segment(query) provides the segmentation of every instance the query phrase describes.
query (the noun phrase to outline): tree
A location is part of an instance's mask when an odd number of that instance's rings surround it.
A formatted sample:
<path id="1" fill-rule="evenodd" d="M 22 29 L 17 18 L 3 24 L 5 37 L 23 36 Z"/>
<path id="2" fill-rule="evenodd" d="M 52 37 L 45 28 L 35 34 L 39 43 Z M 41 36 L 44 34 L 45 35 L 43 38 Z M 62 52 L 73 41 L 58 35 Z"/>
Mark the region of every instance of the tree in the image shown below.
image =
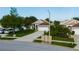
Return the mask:
<path id="1" fill-rule="evenodd" d="M 49 18 L 44 19 L 49 22 Z"/>
<path id="2" fill-rule="evenodd" d="M 32 23 L 38 20 L 36 17 L 32 16 L 28 17 L 25 17 L 24 21 L 24 25 L 29 28 Z"/>
<path id="3" fill-rule="evenodd" d="M 15 7 L 11 7 L 10 14 L 12 16 L 18 16 L 17 9 Z"/>
<path id="4" fill-rule="evenodd" d="M 49 20 L 49 18 L 44 19 L 49 22 Z M 51 24 L 53 22 L 51 21 L 50 21 Z"/>
<path id="5" fill-rule="evenodd" d="M 51 32 L 49 33 L 53 36 L 55 36 L 67 38 L 71 35 L 72 35 L 70 29 L 69 28 L 62 25 L 61 26 L 59 21 L 54 21 L 54 25 L 51 26 L 50 30 Z"/>
<path id="6" fill-rule="evenodd" d="M 29 20 L 31 20 L 31 24 L 32 23 L 38 20 L 36 17 L 32 16 L 31 17 L 30 15 Z"/>
<path id="7" fill-rule="evenodd" d="M 5 28 L 13 27 L 12 24 L 13 20 L 11 20 L 11 16 L 9 15 L 5 15 L 7 16 L 3 16 L 3 18 L 1 20 L 1 25 Z"/>
<path id="8" fill-rule="evenodd" d="M 72 18 L 79 21 L 79 17 L 74 17 Z"/>
<path id="9" fill-rule="evenodd" d="M 19 27 L 17 26 L 20 25 L 20 20 L 18 20 L 18 18 L 17 9 L 12 7 L 10 11 L 10 14 L 8 15 L 3 16 L 3 18 L 1 20 L 1 25 L 5 28 L 12 28 L 13 30 L 13 32 L 15 32 L 15 28 Z"/>
<path id="10" fill-rule="evenodd" d="M 54 21 L 54 25 L 57 26 L 61 25 L 60 24 L 60 22 L 58 21 Z"/>

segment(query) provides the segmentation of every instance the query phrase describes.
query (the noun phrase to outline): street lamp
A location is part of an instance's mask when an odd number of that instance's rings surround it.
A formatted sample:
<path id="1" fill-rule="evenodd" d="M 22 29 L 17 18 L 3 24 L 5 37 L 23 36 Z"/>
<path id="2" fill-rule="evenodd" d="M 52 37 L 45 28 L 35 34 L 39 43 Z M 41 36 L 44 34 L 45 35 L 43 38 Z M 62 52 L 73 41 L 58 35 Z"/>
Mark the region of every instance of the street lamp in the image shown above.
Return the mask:
<path id="1" fill-rule="evenodd" d="M 48 9 L 49 19 L 49 41 L 50 39 L 50 11 Z"/>

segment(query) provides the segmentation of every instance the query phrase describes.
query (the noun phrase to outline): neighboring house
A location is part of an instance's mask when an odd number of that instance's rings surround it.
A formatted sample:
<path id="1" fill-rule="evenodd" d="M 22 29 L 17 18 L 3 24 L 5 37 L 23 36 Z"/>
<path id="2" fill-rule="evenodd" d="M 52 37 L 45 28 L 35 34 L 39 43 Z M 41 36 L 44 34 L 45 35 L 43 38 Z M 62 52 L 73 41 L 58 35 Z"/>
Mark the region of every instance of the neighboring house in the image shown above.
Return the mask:
<path id="1" fill-rule="evenodd" d="M 64 26 L 68 27 L 73 31 L 75 31 L 75 35 L 79 35 L 79 21 L 78 20 L 70 19 L 72 20 L 67 20 L 60 23 L 62 25 L 66 25 Z"/>
<path id="2" fill-rule="evenodd" d="M 42 31 L 49 31 L 49 25 L 48 21 L 44 20 L 39 20 L 37 21 L 33 23 L 32 22 L 32 26 L 35 30 Z"/>

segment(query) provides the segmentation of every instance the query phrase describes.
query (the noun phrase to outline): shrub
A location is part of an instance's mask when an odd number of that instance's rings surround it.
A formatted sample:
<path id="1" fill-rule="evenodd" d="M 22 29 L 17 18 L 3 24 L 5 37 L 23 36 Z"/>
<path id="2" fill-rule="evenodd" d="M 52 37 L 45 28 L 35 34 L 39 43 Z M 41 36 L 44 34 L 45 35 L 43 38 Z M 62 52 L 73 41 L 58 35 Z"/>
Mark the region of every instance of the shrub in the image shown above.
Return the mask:
<path id="1" fill-rule="evenodd" d="M 48 35 L 49 32 L 45 31 L 44 30 L 44 35 Z"/>
<path id="2" fill-rule="evenodd" d="M 75 31 L 71 31 L 73 32 L 70 34 L 74 35 L 75 33 Z"/>
<path id="3" fill-rule="evenodd" d="M 37 37 L 40 38 L 41 38 L 41 36 Z"/>
<path id="4" fill-rule="evenodd" d="M 36 40 L 32 41 L 35 42 L 42 43 L 42 40 Z"/>

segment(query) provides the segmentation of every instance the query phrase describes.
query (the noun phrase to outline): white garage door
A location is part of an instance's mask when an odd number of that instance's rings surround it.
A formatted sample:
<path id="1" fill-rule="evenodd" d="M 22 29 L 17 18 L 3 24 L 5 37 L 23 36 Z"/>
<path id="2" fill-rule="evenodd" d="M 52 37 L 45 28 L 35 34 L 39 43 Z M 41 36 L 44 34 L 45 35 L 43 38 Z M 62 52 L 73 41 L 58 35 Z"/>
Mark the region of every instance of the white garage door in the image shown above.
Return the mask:
<path id="1" fill-rule="evenodd" d="M 38 30 L 41 31 L 48 31 L 49 30 L 48 27 L 38 27 Z"/>
<path id="2" fill-rule="evenodd" d="M 71 30 L 75 31 L 75 35 L 79 35 L 79 28 L 74 28 Z"/>

